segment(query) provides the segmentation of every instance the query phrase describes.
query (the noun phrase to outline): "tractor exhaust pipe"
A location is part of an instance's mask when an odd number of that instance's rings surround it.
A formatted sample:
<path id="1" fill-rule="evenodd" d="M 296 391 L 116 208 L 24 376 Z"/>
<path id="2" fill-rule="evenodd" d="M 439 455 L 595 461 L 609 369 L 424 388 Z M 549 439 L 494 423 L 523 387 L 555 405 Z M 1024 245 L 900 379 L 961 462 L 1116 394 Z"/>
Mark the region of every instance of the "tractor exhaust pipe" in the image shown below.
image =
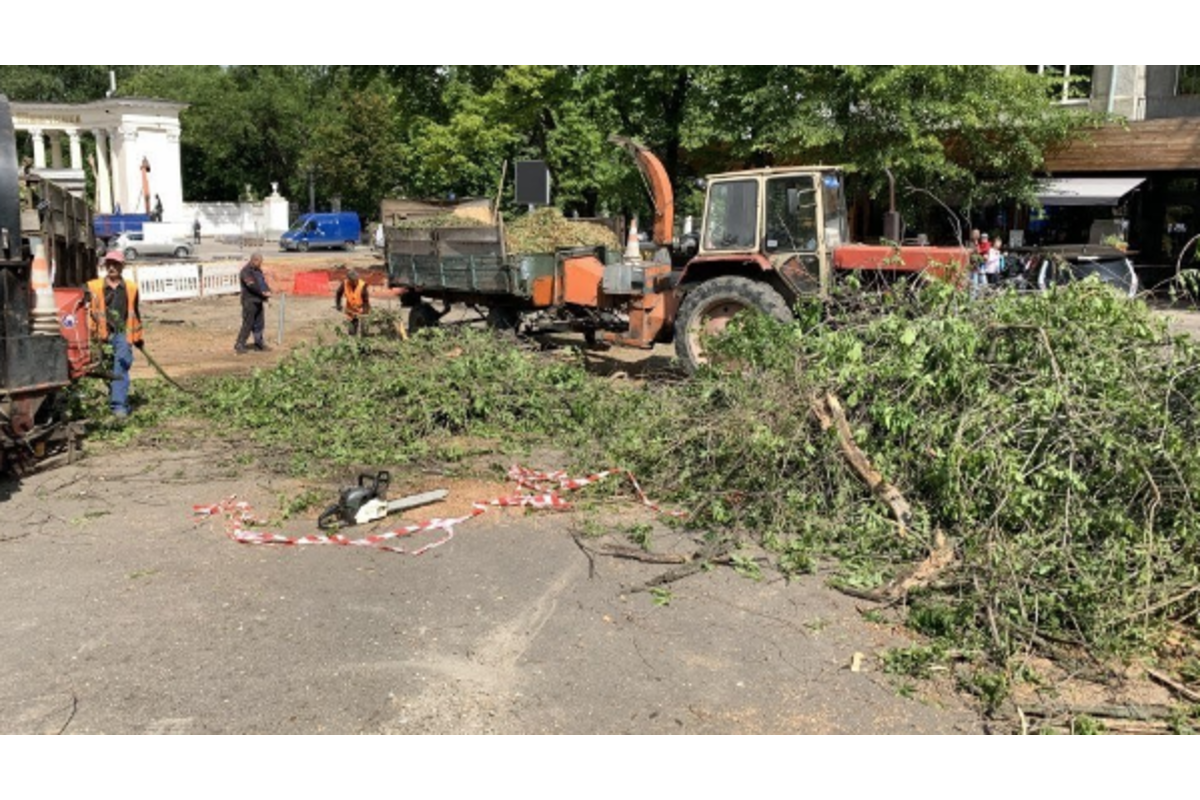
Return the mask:
<path id="1" fill-rule="evenodd" d="M 885 168 L 889 181 L 889 211 L 885 213 L 883 225 L 884 229 L 883 234 L 884 239 L 899 244 L 903 234 L 903 224 L 900 214 L 896 211 L 895 181 L 891 170 Z"/>

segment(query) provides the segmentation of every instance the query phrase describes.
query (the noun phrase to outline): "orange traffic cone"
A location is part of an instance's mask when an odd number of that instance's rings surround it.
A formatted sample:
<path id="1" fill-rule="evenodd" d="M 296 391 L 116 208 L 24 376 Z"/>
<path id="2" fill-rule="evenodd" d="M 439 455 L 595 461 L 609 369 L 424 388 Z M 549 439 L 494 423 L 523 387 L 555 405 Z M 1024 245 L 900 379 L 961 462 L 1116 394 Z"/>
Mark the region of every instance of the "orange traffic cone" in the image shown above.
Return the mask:
<path id="1" fill-rule="evenodd" d="M 641 255 L 638 236 L 637 221 L 637 216 L 631 217 L 628 233 L 624 257 L 626 261 L 641 261 Z"/>
<path id="2" fill-rule="evenodd" d="M 37 334 L 55 334 L 59 332 L 59 327 L 50 271 L 45 255 L 44 245 L 40 241 L 35 244 L 30 277 L 30 283 L 34 298 L 33 308 L 31 313 L 32 323 L 32 333 Z"/>

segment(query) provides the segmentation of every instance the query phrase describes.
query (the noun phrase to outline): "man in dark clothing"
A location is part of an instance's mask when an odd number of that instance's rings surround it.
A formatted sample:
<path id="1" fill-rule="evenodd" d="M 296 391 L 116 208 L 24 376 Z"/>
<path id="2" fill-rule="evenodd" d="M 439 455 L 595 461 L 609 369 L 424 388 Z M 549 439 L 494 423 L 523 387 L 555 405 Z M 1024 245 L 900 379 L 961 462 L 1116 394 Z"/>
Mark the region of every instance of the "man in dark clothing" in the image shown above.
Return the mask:
<path id="1" fill-rule="evenodd" d="M 262 257 L 260 253 L 254 253 L 240 272 L 240 280 L 242 315 L 242 323 L 234 349 L 235 353 L 241 354 L 247 352 L 247 339 L 253 334 L 255 350 L 262 351 L 269 350 L 264 341 L 265 318 L 264 307 L 271 294 L 262 270 Z"/>

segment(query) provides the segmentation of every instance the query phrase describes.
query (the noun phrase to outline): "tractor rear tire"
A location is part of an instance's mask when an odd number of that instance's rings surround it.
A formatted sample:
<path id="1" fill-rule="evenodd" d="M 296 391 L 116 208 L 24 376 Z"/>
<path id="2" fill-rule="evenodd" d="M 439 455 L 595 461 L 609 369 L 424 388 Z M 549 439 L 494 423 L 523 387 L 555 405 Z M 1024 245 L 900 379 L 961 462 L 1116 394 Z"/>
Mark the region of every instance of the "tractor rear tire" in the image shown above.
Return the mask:
<path id="1" fill-rule="evenodd" d="M 693 374 L 700 365 L 708 363 L 704 340 L 708 337 L 719 335 L 737 314 L 744 311 L 757 311 L 768 315 L 783 323 L 793 321 L 793 315 L 783 297 L 767 283 L 739 276 L 723 276 L 706 281 L 689 291 L 681 304 L 675 321 L 674 332 L 676 355 L 687 374 Z"/>

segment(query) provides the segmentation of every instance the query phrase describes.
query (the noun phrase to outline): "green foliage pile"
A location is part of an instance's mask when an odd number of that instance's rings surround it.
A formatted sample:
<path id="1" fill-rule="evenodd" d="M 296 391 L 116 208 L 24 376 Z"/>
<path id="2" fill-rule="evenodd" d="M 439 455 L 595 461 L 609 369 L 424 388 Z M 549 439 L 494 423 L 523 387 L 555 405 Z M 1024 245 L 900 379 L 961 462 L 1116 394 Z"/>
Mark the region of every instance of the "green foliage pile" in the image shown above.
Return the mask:
<path id="1" fill-rule="evenodd" d="M 551 207 L 540 208 L 508 225 L 505 230 L 507 251 L 514 254 L 530 254 L 551 253 L 560 248 L 603 246 L 610 249 L 618 248 L 619 243 L 613 231 L 602 224 L 566 219 L 558 208 Z"/>
<path id="2" fill-rule="evenodd" d="M 1167 622 L 1193 619 L 1200 609 L 1200 451 L 1196 447 L 1200 394 L 1200 351 L 1190 338 L 1171 336 L 1142 303 L 1128 302 L 1094 280 L 1048 294 L 1004 295 L 974 304 L 944 285 L 913 295 L 856 296 L 854 303 L 822 321 L 818 307 L 801 308 L 801 322 L 786 327 L 764 318 L 748 320 L 740 334 L 717 343 L 723 357 L 741 365 L 741 371 L 706 372 L 682 391 L 694 424 L 671 431 L 672 446 L 622 455 L 640 473 L 657 476 L 692 503 L 698 525 L 733 525 L 757 533 L 781 554 L 781 567 L 802 570 L 828 555 L 838 556 L 843 581 L 867 587 L 895 576 L 898 566 L 923 559 L 937 530 L 954 542 L 959 563 L 912 605 L 932 627 L 955 639 L 971 638 L 999 656 L 1056 641 L 1114 653 L 1149 644 Z M 828 391 L 842 399 L 858 445 L 914 506 L 914 535 L 901 539 L 896 525 L 844 462 L 834 438 L 813 424 L 808 404 Z"/>
<path id="3" fill-rule="evenodd" d="M 463 440 L 474 439 L 518 443 L 538 438 L 568 436 L 592 425 L 584 418 L 608 404 L 605 385 L 589 377 L 580 360 L 550 362 L 479 330 L 426 329 L 406 343 L 381 338 L 345 339 L 294 353 L 274 369 L 255 372 L 251 377 L 221 378 L 206 389 L 206 412 L 253 432 L 253 437 L 297 474 L 328 475 L 362 464 L 401 464 L 428 459 L 452 459 L 462 454 Z"/>
<path id="4" fill-rule="evenodd" d="M 471 227 L 488 227 L 487 223 L 475 218 L 447 213 L 424 216 L 418 216 L 396 221 L 394 227 L 408 229 L 460 228 Z"/>
<path id="5" fill-rule="evenodd" d="M 715 344 L 717 361 L 735 368 L 703 369 L 689 381 L 619 386 L 588 374 L 581 359 L 550 358 L 477 331 L 424 330 L 407 343 L 348 339 L 292 356 L 276 369 L 213 385 L 205 404 L 217 418 L 244 427 L 297 470 L 307 473 L 461 455 L 464 437 L 501 447 L 551 442 L 586 469 L 615 464 L 633 470 L 651 495 L 689 510 L 689 524 L 713 533 L 754 537 L 776 554 L 776 568 L 793 575 L 828 565 L 844 585 L 871 589 L 925 558 L 937 532 L 954 544 L 956 563 L 909 597 L 910 622 L 921 631 L 959 647 L 981 648 L 1000 660 L 1015 652 L 1072 644 L 1107 654 L 1149 647 L 1170 625 L 1194 625 L 1200 606 L 1200 454 L 1196 446 L 1200 392 L 1200 351 L 1191 340 L 1171 336 L 1142 303 L 1124 300 L 1092 280 L 1044 294 L 998 295 L 973 303 L 947 286 L 854 297 L 843 307 L 801 306 L 793 325 L 758 317 L 745 320 Z M 907 537 L 845 461 L 835 435 L 815 425 L 810 403 L 828 392 L 840 397 L 859 447 L 913 505 Z"/>

